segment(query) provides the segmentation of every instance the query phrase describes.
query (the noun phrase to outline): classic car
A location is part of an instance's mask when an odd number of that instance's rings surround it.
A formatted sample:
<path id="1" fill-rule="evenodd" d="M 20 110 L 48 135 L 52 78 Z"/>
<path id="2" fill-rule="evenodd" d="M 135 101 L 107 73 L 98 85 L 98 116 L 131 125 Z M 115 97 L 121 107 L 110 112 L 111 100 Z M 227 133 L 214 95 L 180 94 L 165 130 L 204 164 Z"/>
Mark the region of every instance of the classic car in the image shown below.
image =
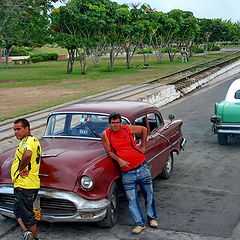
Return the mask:
<path id="1" fill-rule="evenodd" d="M 228 136 L 239 135 L 240 133 L 240 79 L 236 79 L 238 80 L 233 81 L 228 90 L 225 99 L 219 103 L 215 103 L 215 115 L 211 118 L 213 133 L 217 134 L 218 142 L 221 145 L 226 145 L 228 141 Z"/>
<path id="2" fill-rule="evenodd" d="M 129 101 L 89 101 L 61 108 L 51 113 L 48 118 L 45 135 L 40 139 L 43 151 L 39 176 L 41 181 L 41 188 L 34 204 L 34 207 L 43 221 L 54 222 L 95 222 L 102 227 L 112 227 L 116 223 L 118 216 L 119 198 L 121 186 L 120 172 L 117 163 L 110 159 L 103 148 L 101 140 L 101 135 L 104 129 L 108 128 L 108 115 L 112 112 L 119 112 L 122 116 L 122 124 L 129 124 L 146 126 L 148 130 L 147 143 L 145 157 L 151 168 L 153 178 L 161 174 L 162 178 L 169 178 L 173 170 L 173 155 L 178 154 L 183 148 L 186 141 L 182 134 L 181 128 L 182 124 L 182 120 L 173 120 L 174 116 L 170 114 L 170 119 L 165 122 L 157 107 L 148 103 Z M 13 218 L 13 205 L 14 201 L 13 192 L 13 187 L 9 174 L 15 149 L 0 154 L 0 214 L 7 217 Z M 139 136 L 135 136 L 136 141 L 140 142 Z"/>

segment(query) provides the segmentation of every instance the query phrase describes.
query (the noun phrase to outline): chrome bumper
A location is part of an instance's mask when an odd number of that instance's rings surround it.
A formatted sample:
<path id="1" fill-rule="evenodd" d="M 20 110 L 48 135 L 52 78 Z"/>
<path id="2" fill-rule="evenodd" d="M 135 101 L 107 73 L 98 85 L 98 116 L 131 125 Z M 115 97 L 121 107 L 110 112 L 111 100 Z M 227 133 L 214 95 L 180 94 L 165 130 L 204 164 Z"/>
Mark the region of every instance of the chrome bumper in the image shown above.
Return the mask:
<path id="1" fill-rule="evenodd" d="M 180 146 L 182 150 L 184 150 L 184 146 L 185 146 L 187 142 L 186 138 L 182 138 L 182 140 Z"/>
<path id="2" fill-rule="evenodd" d="M 69 202 L 74 206 L 74 212 L 70 215 L 64 215 L 59 212 L 55 214 L 53 209 L 59 206 L 52 206 L 53 212 L 50 214 L 43 211 L 45 210 L 40 208 L 42 216 L 41 217 L 43 221 L 52 222 L 94 222 L 101 221 L 106 215 L 107 208 L 111 202 L 104 198 L 99 200 L 89 200 L 75 193 L 67 191 L 52 189 L 45 188 L 41 188 L 39 191 L 38 196 L 34 204 L 37 210 L 41 204 L 41 199 L 44 198 L 45 202 L 53 200 L 61 201 L 61 200 Z M 10 196 L 14 199 L 13 190 L 13 185 L 0 184 L 0 214 L 13 218 L 15 217 L 12 208 L 11 210 L 3 207 L 1 201 L 1 196 Z"/>
<path id="3" fill-rule="evenodd" d="M 239 125 L 233 124 L 213 124 L 213 132 L 217 134 L 219 133 L 226 134 L 240 134 L 240 123 Z"/>

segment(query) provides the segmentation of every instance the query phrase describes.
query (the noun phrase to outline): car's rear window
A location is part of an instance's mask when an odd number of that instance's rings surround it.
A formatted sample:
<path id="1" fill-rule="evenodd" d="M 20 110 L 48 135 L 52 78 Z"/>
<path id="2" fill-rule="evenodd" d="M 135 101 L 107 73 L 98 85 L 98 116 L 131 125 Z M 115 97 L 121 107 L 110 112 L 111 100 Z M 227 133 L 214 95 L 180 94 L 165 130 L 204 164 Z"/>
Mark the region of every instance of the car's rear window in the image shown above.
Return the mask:
<path id="1" fill-rule="evenodd" d="M 240 99 L 240 90 L 237 90 L 235 93 L 234 98 L 236 99 Z"/>

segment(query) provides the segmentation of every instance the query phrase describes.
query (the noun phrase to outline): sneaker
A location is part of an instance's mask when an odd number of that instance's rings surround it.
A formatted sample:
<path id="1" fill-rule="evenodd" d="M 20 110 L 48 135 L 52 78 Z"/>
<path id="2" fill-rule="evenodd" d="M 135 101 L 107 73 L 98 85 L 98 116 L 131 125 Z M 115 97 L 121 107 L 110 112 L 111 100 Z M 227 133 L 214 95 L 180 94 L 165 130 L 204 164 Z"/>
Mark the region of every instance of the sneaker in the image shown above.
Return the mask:
<path id="1" fill-rule="evenodd" d="M 158 228 L 158 222 L 156 220 L 152 219 L 152 221 L 151 219 L 149 223 L 150 227 L 154 228 Z"/>
<path id="2" fill-rule="evenodd" d="M 132 229 L 132 233 L 134 234 L 138 234 L 142 232 L 146 227 L 147 226 L 136 226 Z"/>
<path id="3" fill-rule="evenodd" d="M 33 235 L 31 231 L 27 230 L 23 232 L 23 240 L 32 240 L 33 239 Z"/>

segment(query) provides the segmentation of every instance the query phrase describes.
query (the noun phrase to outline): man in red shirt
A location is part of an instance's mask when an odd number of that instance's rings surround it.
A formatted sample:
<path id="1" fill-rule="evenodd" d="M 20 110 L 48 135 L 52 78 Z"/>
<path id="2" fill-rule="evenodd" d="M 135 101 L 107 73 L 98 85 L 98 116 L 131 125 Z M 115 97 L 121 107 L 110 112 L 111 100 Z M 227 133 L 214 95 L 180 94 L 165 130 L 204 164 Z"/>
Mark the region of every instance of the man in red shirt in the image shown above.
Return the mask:
<path id="1" fill-rule="evenodd" d="M 109 122 L 110 128 L 105 130 L 103 134 L 103 145 L 108 155 L 120 165 L 122 180 L 124 188 L 129 204 L 129 208 L 131 216 L 135 223 L 135 227 L 132 229 L 132 233 L 138 234 L 146 228 L 146 224 L 141 210 L 137 193 L 137 186 L 139 185 L 145 200 L 147 218 L 151 227 L 156 228 L 158 227 L 154 198 L 151 174 L 148 164 L 145 160 L 144 155 L 146 145 L 147 133 L 147 128 L 141 126 L 125 125 L 121 125 L 121 115 L 118 113 L 111 113 L 109 116 Z M 141 145 L 139 148 L 134 140 L 133 134 L 141 134 Z"/>

